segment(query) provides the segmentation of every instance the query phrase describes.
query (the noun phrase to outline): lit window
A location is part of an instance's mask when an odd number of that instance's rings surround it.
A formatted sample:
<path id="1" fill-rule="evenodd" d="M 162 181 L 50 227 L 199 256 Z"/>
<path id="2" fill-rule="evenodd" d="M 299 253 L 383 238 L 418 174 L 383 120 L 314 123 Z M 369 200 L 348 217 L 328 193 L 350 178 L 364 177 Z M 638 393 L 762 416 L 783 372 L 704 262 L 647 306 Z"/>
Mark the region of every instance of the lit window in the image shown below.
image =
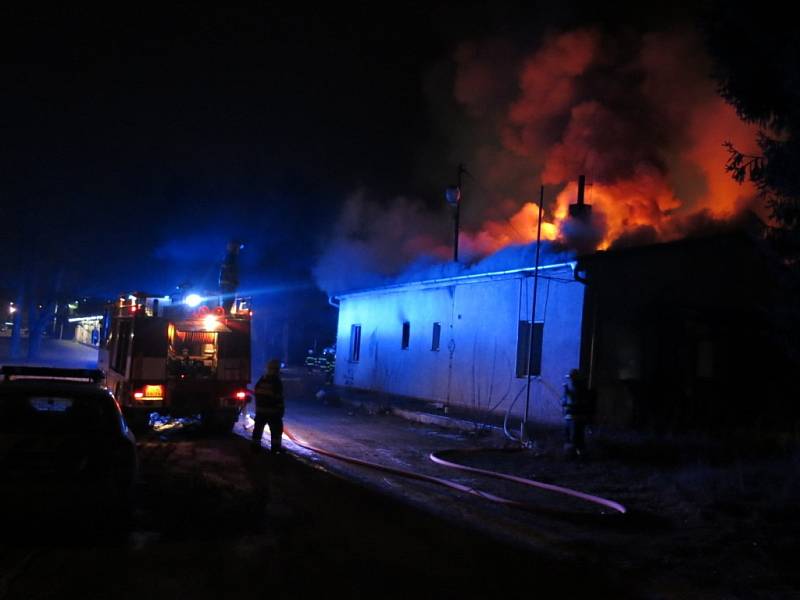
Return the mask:
<path id="1" fill-rule="evenodd" d="M 435 321 L 433 324 L 431 351 L 438 351 L 440 348 L 441 326 L 441 323 Z"/>
<path id="2" fill-rule="evenodd" d="M 404 322 L 402 330 L 402 338 L 401 349 L 408 349 L 410 340 L 410 322 Z"/>
<path id="3" fill-rule="evenodd" d="M 516 376 L 519 378 L 528 376 L 527 362 L 531 376 L 536 376 L 541 375 L 543 332 L 544 322 L 538 322 L 534 323 L 532 345 L 530 338 L 531 325 L 529 321 L 520 321 L 518 331 L 517 361 L 516 370 Z"/>
<path id="4" fill-rule="evenodd" d="M 354 362 L 358 362 L 360 358 L 361 327 L 361 325 L 351 325 L 350 348 L 350 361 Z"/>

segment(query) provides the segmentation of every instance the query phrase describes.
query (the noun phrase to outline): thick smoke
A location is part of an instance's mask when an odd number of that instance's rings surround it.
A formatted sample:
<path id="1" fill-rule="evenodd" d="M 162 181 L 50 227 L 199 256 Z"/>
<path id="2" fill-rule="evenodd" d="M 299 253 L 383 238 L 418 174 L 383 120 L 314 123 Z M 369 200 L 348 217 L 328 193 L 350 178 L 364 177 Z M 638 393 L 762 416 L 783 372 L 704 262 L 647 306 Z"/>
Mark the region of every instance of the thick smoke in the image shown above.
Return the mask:
<path id="1" fill-rule="evenodd" d="M 534 54 L 522 63 L 519 76 L 520 96 L 508 106 L 500 133 L 505 148 L 529 159 L 529 163 L 539 171 L 542 183 L 560 189 L 550 216 L 559 226 L 559 236 L 570 230 L 570 224 L 565 222 L 569 204 L 575 201 L 574 181 L 583 173 L 591 184 L 586 196 L 606 229 L 598 234 L 601 248 L 633 228 L 651 227 L 659 238 L 680 235 L 673 222 L 675 214 L 706 210 L 715 218 L 733 216 L 754 196 L 752 188 L 738 186 L 723 169 L 727 155 L 722 143 L 729 140 L 745 148 L 753 148 L 756 131 L 739 120 L 733 109 L 718 96 L 708 75 L 709 65 L 697 36 L 689 32 L 634 35 L 607 35 L 592 29 L 551 35 Z"/>
<path id="2" fill-rule="evenodd" d="M 368 199 L 366 192 L 360 191 L 346 200 L 338 220 L 334 225 L 331 239 L 326 242 L 320 259 L 314 269 L 313 274 L 320 288 L 329 292 L 372 286 L 386 283 L 389 277 L 397 274 L 414 262 L 437 263 L 446 259 L 451 251 L 448 247 L 440 245 L 440 240 L 446 240 L 446 233 L 441 231 L 441 220 L 424 208 L 422 203 L 404 198 L 396 198 L 387 206 Z"/>
<path id="3" fill-rule="evenodd" d="M 609 246 L 617 239 L 622 245 L 676 239 L 700 222 L 716 222 L 730 218 L 753 205 L 754 188 L 736 184 L 724 170 L 727 156 L 723 143 L 728 140 L 744 151 L 755 150 L 756 129 L 742 122 L 716 92 L 699 36 L 690 31 L 638 34 L 584 29 L 552 34 L 541 40 L 533 51 L 525 52 L 498 40 L 464 43 L 454 52 L 451 100 L 463 115 L 458 125 L 452 118 L 440 119 L 453 130 L 452 141 L 473 176 L 463 184 L 469 204 L 461 240 L 465 261 L 474 262 L 505 247 L 529 245 L 536 237 L 539 184 L 546 188 L 542 237 L 580 252 Z M 355 220 L 353 200 L 347 204 L 331 245 L 315 271 L 321 286 L 329 291 L 375 284 L 397 276 L 415 262 L 425 264 L 449 256 L 447 233 L 442 231 L 443 215 L 433 216 L 412 201 L 398 200 L 382 210 L 360 198 Z M 592 205 L 592 220 L 586 224 L 569 219 L 568 206 L 576 200 L 576 180 L 580 174 L 587 176 L 586 202 Z"/>

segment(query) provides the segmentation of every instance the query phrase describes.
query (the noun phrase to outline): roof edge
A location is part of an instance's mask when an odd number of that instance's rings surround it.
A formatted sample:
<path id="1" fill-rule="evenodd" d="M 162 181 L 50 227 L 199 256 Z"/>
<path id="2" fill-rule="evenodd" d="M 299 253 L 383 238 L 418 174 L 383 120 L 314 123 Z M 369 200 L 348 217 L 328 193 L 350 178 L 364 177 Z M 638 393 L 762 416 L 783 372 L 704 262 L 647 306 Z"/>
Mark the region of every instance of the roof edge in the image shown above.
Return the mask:
<path id="1" fill-rule="evenodd" d="M 332 295 L 333 300 L 353 296 L 411 288 L 436 287 L 457 283 L 511 276 L 524 273 L 533 273 L 537 267 L 523 267 L 514 269 L 441 278 L 418 281 L 413 281 L 391 284 L 358 290 L 344 292 Z M 539 266 L 538 271 L 550 270 L 569 267 L 573 272 L 578 261 L 568 261 L 554 264 Z"/>

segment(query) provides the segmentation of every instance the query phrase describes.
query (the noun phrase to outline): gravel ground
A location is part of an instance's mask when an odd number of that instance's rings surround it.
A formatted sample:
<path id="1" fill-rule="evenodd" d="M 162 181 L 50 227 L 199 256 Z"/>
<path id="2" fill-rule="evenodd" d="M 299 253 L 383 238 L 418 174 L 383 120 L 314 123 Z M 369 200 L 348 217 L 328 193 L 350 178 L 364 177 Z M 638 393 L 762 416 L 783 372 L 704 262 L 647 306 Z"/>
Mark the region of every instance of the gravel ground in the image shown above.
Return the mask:
<path id="1" fill-rule="evenodd" d="M 326 405 L 299 386 L 290 404 L 286 424 L 303 438 L 321 447 L 366 460 L 446 478 L 528 504 L 533 511 L 514 510 L 442 488 L 319 457 L 305 458 L 439 517 L 468 526 L 491 537 L 625 582 L 626 588 L 639 597 L 800 598 L 800 580 L 792 560 L 800 530 L 800 514 L 795 509 L 800 499 L 800 454 L 795 440 L 740 435 L 716 442 L 697 436 L 656 436 L 598 430 L 589 434 L 590 457 L 579 462 L 563 457 L 561 432 L 548 430 L 535 431 L 536 447 L 533 451 L 506 451 L 503 437 L 493 432 L 478 436 L 407 422 L 392 415 L 376 414 L 343 405 Z M 615 500 L 628 507 L 627 515 L 616 515 L 585 502 L 470 473 L 445 469 L 429 461 L 429 452 L 437 452 L 452 461 L 569 487 Z"/>
<path id="2" fill-rule="evenodd" d="M 589 589 L 628 598 L 624 588 L 597 572 L 590 583 L 571 576 L 571 566 L 521 547 L 504 543 L 451 521 L 447 521 L 292 458 L 254 454 L 246 441 L 234 436 L 212 438 L 184 432 L 165 437 L 149 434 L 139 440 L 142 469 L 132 533 L 121 538 L 64 527 L 35 532 L 26 530 L 0 543 L 0 598 L 218 598 L 245 595 L 261 597 L 307 597 L 320 592 L 345 597 L 482 597 L 525 590 L 545 596 L 585 594 Z"/>
<path id="3" fill-rule="evenodd" d="M 564 598 L 589 593 L 620 598 L 800 598 L 800 577 L 793 562 L 800 529 L 800 455 L 796 438 L 730 437 L 723 442 L 688 436 L 659 437 L 598 430 L 589 435 L 589 458 L 578 463 L 562 457 L 560 432 L 534 431 L 535 450 L 506 452 L 503 437 L 487 429 L 479 436 L 409 422 L 394 416 L 325 403 L 314 396 L 316 381 L 288 380 L 287 426 L 305 440 L 342 454 L 448 479 L 526 503 L 532 510 L 515 510 L 438 486 L 317 456 L 295 447 L 296 454 L 275 459 L 251 452 L 240 421 L 238 435 L 212 437 L 192 430 L 140 435 L 141 474 L 133 523 L 108 530 L 104 515 L 65 515 L 62 522 L 44 521 L 41 514 L 5 514 L 0 547 L 0 598 L 232 597 L 243 594 L 283 597 L 324 593 L 361 597 L 482 597 L 511 593 Z M 575 488 L 622 502 L 630 511 L 622 517 L 577 500 L 435 465 L 427 458 L 431 451 L 457 462 Z"/>

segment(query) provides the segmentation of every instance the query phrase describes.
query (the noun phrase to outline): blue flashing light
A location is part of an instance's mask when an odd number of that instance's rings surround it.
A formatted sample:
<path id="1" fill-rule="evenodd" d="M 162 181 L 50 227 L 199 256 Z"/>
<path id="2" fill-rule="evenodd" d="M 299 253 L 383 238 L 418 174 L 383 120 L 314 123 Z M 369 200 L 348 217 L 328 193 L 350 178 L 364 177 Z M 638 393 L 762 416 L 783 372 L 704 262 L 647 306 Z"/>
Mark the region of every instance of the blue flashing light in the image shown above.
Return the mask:
<path id="1" fill-rule="evenodd" d="M 194 308 L 201 304 L 203 300 L 203 298 L 197 294 L 190 294 L 184 299 L 184 303 L 190 307 Z"/>

